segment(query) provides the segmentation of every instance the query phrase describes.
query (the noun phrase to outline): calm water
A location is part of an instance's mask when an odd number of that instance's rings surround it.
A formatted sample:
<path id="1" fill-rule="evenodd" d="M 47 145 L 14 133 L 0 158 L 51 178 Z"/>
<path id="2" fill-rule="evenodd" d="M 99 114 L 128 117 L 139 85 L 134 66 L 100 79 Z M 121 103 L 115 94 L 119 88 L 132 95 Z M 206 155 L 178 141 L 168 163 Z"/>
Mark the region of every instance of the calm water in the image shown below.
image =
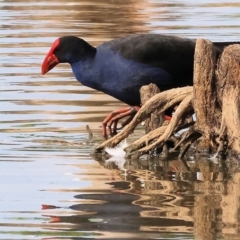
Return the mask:
<path id="1" fill-rule="evenodd" d="M 0 84 L 1 88 L 0 105 L 0 239 L 166 239 L 239 239 L 240 221 L 240 173 L 238 169 L 238 162 L 228 163 L 215 162 L 208 159 L 190 159 L 186 162 L 177 161 L 175 156 L 171 156 L 171 161 L 158 160 L 129 162 L 117 168 L 115 164 L 94 160 L 90 155 L 95 145 L 102 141 L 100 124 L 103 118 L 108 112 L 125 105 L 110 97 L 83 86 L 75 81 L 68 65 L 60 65 L 45 76 L 40 75 L 41 63 L 53 40 L 62 35 L 77 35 L 96 45 L 110 39 L 128 34 L 148 32 L 174 34 L 193 38 L 202 37 L 220 41 L 240 40 L 240 1 L 203 0 L 198 2 L 186 0 L 148 0 L 124 1 L 116 0 L 54 1 L 0 0 Z M 89 143 L 85 127 L 87 123 L 93 131 L 94 137 Z"/>

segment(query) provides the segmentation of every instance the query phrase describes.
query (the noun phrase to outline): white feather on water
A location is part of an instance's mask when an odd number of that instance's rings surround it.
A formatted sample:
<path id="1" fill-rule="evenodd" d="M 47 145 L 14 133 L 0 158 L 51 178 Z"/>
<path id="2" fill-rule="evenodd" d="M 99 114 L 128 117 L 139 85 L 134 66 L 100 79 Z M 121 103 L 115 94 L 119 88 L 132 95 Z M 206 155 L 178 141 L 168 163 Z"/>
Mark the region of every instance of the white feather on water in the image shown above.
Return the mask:
<path id="1" fill-rule="evenodd" d="M 127 139 L 124 140 L 117 145 L 116 147 L 112 148 L 106 147 L 105 150 L 107 153 L 113 157 L 115 157 L 124 158 L 126 153 L 123 149 L 127 147 L 128 145 L 127 141 L 125 140 Z"/>
<path id="2" fill-rule="evenodd" d="M 112 157 L 107 160 L 106 159 L 106 164 L 114 162 L 112 163 L 115 163 L 118 167 L 118 168 L 122 170 L 127 170 L 123 168 L 126 161 L 125 158 L 126 152 L 124 150 L 128 145 L 126 139 L 113 148 L 106 147 L 105 150 L 105 151 Z"/>

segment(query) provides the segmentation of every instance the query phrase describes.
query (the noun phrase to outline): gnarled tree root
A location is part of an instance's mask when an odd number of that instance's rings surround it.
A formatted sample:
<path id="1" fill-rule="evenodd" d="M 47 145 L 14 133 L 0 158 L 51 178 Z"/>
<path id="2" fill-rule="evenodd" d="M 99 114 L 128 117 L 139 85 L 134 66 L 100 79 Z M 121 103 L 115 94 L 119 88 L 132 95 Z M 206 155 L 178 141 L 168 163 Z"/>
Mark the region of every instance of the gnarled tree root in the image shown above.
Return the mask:
<path id="1" fill-rule="evenodd" d="M 159 147 L 163 147 L 166 142 L 175 136 L 176 132 L 188 124 L 188 127 L 192 125 L 187 131 L 178 138 L 174 140 L 174 146 L 173 150 L 181 146 L 179 158 L 183 157 L 191 145 L 196 142 L 196 150 L 202 152 L 209 152 L 214 151 L 220 156 L 226 156 L 230 154 L 239 158 L 240 154 L 240 89 L 240 45 L 234 45 L 226 47 L 218 60 L 214 45 L 209 40 L 201 39 L 196 40 L 196 46 L 194 58 L 194 72 L 193 87 L 186 87 L 168 90 L 155 95 L 147 101 L 137 113 L 131 122 L 118 134 L 112 138 L 104 142 L 96 148 L 96 151 L 102 151 L 106 146 L 111 147 L 115 146 L 133 132 L 137 125 L 147 118 L 155 111 L 160 115 L 169 108 L 177 104 L 179 105 L 169 124 L 165 126 L 160 123 L 160 127 L 152 131 L 133 143 L 125 149 L 128 155 L 133 155 L 140 156 L 153 150 Z M 194 111 L 196 115 L 196 122 L 186 122 L 187 116 L 193 114 Z"/>
<path id="2" fill-rule="evenodd" d="M 158 140 L 151 144 L 137 151 L 137 155 L 140 156 L 144 154 L 157 147 L 161 147 L 170 137 L 174 132 L 179 123 L 186 115 L 186 113 L 189 113 L 192 109 L 192 94 L 188 95 L 190 96 L 185 97 L 178 107 L 169 124 L 165 130 L 165 132 L 160 136 Z"/>
<path id="3" fill-rule="evenodd" d="M 128 154 L 139 149 L 140 148 L 146 146 L 150 143 L 155 139 L 157 138 L 164 133 L 167 128 L 167 124 L 169 123 L 166 123 L 166 125 L 160 127 L 150 132 L 134 142 L 124 149 Z"/>
<path id="4" fill-rule="evenodd" d="M 128 157 L 129 156 L 131 155 L 131 153 L 135 152 L 140 149 L 150 144 L 155 140 L 159 138 L 159 136 L 163 135 L 167 128 L 167 125 L 169 122 L 165 125 L 160 127 L 152 131 L 146 135 L 137 140 L 124 149 L 126 152 Z M 178 123 L 178 124 L 174 130 L 174 133 L 176 133 L 183 129 L 185 129 L 191 127 L 193 124 L 194 126 L 195 121 L 191 120 L 189 123 L 189 121 L 182 123 L 184 124 Z M 183 136 L 179 137 L 177 137 L 172 134 L 166 141 L 169 140 L 173 142 L 174 144 L 174 148 L 169 151 L 170 152 L 174 150 L 181 145 L 182 139 Z M 184 133 L 185 134 L 187 131 Z"/>
<path id="5" fill-rule="evenodd" d="M 100 151 L 104 149 L 106 147 L 113 147 L 117 145 L 117 144 L 127 137 L 133 132 L 137 125 L 147 118 L 151 113 L 157 109 L 159 109 L 159 111 L 163 112 L 169 108 L 177 104 L 192 93 L 193 89 L 192 87 L 182 87 L 184 88 L 179 88 L 173 89 L 159 93 L 154 96 L 145 103 L 137 113 L 131 122 L 124 128 L 122 132 L 118 133 L 117 135 L 110 139 L 105 141 L 97 147 L 95 151 Z"/>

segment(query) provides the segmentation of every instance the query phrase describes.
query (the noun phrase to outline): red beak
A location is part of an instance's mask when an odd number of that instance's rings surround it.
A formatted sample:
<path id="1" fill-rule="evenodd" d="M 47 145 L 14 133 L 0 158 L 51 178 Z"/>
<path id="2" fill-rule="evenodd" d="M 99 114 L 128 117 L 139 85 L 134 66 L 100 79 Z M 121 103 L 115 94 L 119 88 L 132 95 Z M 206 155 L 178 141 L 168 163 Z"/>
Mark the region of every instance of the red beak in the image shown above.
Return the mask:
<path id="1" fill-rule="evenodd" d="M 44 60 L 42 64 L 42 75 L 46 74 L 48 72 L 58 64 L 59 62 L 57 58 L 54 54 L 50 53 L 48 53 Z"/>

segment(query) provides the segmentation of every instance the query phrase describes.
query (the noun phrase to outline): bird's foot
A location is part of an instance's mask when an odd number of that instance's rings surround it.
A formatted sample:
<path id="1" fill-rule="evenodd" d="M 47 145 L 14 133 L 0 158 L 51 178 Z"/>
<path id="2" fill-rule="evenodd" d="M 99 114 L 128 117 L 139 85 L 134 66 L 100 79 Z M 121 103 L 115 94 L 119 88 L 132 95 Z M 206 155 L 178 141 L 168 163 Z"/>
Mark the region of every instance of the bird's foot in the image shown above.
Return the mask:
<path id="1" fill-rule="evenodd" d="M 117 134 L 117 130 L 121 130 L 124 127 L 129 123 L 130 123 L 133 118 L 140 108 L 139 106 L 131 106 L 129 107 L 113 111 L 106 117 L 102 123 L 102 134 L 106 140 L 108 137 L 108 131 L 110 136 L 113 136 Z M 129 116 L 122 124 L 121 127 L 117 128 L 118 121 L 123 118 Z M 165 115 L 165 120 L 166 120 L 170 121 L 172 117 L 167 115 Z"/>
<path id="2" fill-rule="evenodd" d="M 116 135 L 117 131 L 118 130 L 122 128 L 129 123 L 137 112 L 139 111 L 140 107 L 138 106 L 131 106 L 129 107 L 117 110 L 112 112 L 106 117 L 102 123 L 102 128 L 103 126 L 102 132 L 103 136 L 107 139 L 108 138 L 107 129 L 108 129 L 110 136 Z M 117 128 L 117 125 L 118 121 L 127 116 L 131 116 L 125 121 L 124 121 L 121 128 Z"/>

